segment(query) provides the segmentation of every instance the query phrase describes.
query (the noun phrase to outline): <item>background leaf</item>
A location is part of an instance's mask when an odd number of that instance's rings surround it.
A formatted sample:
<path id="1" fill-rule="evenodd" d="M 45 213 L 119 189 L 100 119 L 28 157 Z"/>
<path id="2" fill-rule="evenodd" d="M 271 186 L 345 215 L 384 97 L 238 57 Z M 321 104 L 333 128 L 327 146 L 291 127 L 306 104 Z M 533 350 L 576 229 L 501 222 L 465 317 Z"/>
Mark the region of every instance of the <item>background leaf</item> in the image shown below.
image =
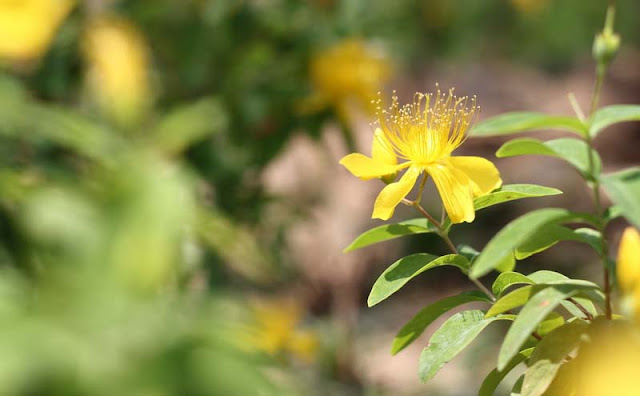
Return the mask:
<path id="1" fill-rule="evenodd" d="M 391 352 L 394 355 L 409 345 L 420 336 L 429 325 L 440 316 L 446 312 L 457 306 L 471 302 L 491 302 L 490 298 L 483 293 L 478 291 L 468 291 L 455 296 L 447 297 L 436 302 L 424 308 L 415 315 L 410 321 L 406 323 L 398 333 L 395 338 L 392 345 Z"/>
<path id="2" fill-rule="evenodd" d="M 521 347 L 542 320 L 560 304 L 560 302 L 578 293 L 579 289 L 586 286 L 568 285 L 555 285 L 544 289 L 532 296 L 530 300 L 526 303 L 507 332 L 506 336 L 499 353 L 497 366 L 499 370 L 503 369 L 508 363 L 519 351 Z"/>
<path id="3" fill-rule="evenodd" d="M 349 246 L 344 249 L 344 252 L 349 252 L 355 250 L 377 243 L 401 237 L 401 236 L 434 232 L 436 231 L 435 227 L 425 218 L 417 218 L 408 220 L 393 224 L 386 224 L 366 231 L 356 238 Z"/>
<path id="4" fill-rule="evenodd" d="M 535 348 L 527 348 L 514 357 L 504 369 L 500 371 L 496 369 L 492 370 L 483 382 L 478 393 L 478 396 L 493 396 L 497 388 L 506 375 L 517 366 L 529 358 Z"/>
<path id="5" fill-rule="evenodd" d="M 557 223 L 568 220 L 574 217 L 570 212 L 564 209 L 547 208 L 530 212 L 511 222 L 500 231 L 491 239 L 473 265 L 470 272 L 470 277 L 475 279 L 488 273 L 494 269 L 518 247 L 536 233 L 539 229 L 548 224 Z"/>
<path id="6" fill-rule="evenodd" d="M 522 389 L 522 396 L 540 396 L 545 392 L 555 377 L 560 366 L 564 363 L 564 359 L 577 347 L 580 341 L 580 337 L 586 332 L 588 325 L 582 321 L 576 320 L 556 329 L 547 335 L 539 342 L 534 351 L 529 362 L 529 367 L 525 373 Z"/>
<path id="7" fill-rule="evenodd" d="M 597 152 L 593 151 L 594 161 L 593 166 L 593 170 L 590 169 L 588 153 L 592 151 L 584 141 L 572 138 L 564 138 L 556 139 L 544 142 L 533 138 L 519 138 L 507 142 L 500 147 L 495 155 L 500 158 L 527 155 L 539 155 L 550 156 L 562 159 L 568 162 L 581 172 L 581 174 L 591 179 L 599 174 L 601 170 L 601 160 Z"/>
<path id="8" fill-rule="evenodd" d="M 530 184 L 512 184 L 510 185 L 504 185 L 499 189 L 492 192 L 486 195 L 478 197 L 474 199 L 474 208 L 476 211 L 505 202 L 521 199 L 528 198 L 549 196 L 562 194 L 562 191 L 554 188 Z M 451 225 L 450 219 L 447 218 L 443 224 L 444 229 L 448 229 Z"/>
<path id="9" fill-rule="evenodd" d="M 459 268 L 462 272 L 466 274 L 469 268 L 469 262 L 464 256 L 460 255 L 452 254 L 439 257 L 429 254 L 423 253 L 418 253 L 403 258 L 395 262 L 384 271 L 374 284 L 367 301 L 369 307 L 373 306 L 384 300 L 397 291 L 409 281 L 418 275 L 432 268 L 443 266 L 454 266 Z"/>
<path id="10" fill-rule="evenodd" d="M 593 137 L 597 136 L 602 130 L 613 124 L 622 122 L 633 121 L 640 121 L 640 105 L 611 105 L 599 109 L 594 113 L 589 130 L 589 134 Z"/>
<path id="11" fill-rule="evenodd" d="M 493 136 L 511 134 L 534 130 L 540 130 L 557 129 L 570 131 L 582 135 L 585 133 L 586 128 L 582 122 L 576 118 L 564 116 L 552 116 L 541 113 L 529 112 L 514 112 L 504 114 L 482 121 L 475 126 L 470 133 L 475 137 Z"/>
<path id="12" fill-rule="evenodd" d="M 603 187 L 611 199 L 622 211 L 624 217 L 636 227 L 640 227 L 640 167 L 635 167 L 615 173 L 604 175 L 601 177 Z"/>
<path id="13" fill-rule="evenodd" d="M 470 310 L 457 313 L 449 318 L 433 335 L 430 340 L 429 345 L 422 351 L 419 364 L 419 375 L 422 381 L 425 382 L 432 378 L 444 364 L 448 362 L 457 355 L 477 337 L 479 333 L 491 323 L 497 320 L 513 320 L 513 315 L 505 315 L 489 318 L 484 318 L 484 312 L 479 310 Z"/>

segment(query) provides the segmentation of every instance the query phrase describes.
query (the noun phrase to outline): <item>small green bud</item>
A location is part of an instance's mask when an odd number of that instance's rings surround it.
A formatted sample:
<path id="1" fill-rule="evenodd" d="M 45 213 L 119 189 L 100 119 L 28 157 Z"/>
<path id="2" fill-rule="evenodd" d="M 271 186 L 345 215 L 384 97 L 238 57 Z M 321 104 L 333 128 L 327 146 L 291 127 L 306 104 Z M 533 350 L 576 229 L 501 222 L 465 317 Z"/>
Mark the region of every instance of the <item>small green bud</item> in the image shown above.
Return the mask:
<path id="1" fill-rule="evenodd" d="M 597 35 L 594 41 L 593 48 L 593 58 L 600 64 L 606 65 L 610 63 L 617 53 L 620 46 L 620 36 L 607 30 Z"/>

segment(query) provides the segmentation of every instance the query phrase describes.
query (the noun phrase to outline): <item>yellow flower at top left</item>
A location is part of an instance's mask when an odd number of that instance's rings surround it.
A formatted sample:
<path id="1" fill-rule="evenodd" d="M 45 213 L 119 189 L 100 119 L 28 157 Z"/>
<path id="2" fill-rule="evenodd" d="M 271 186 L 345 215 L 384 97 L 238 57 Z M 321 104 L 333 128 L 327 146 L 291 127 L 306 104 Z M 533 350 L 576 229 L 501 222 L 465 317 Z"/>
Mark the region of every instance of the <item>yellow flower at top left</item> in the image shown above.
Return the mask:
<path id="1" fill-rule="evenodd" d="M 75 0 L 0 0 L 0 59 L 4 61 L 19 62 L 27 62 L 39 58 L 48 48 L 57 30 L 64 19 L 69 13 L 75 4 Z"/>
<path id="2" fill-rule="evenodd" d="M 314 90 L 313 95 L 305 100 L 301 105 L 302 110 L 306 112 L 314 112 L 322 110 L 332 106 L 341 118 L 346 119 L 348 106 L 352 101 L 368 112 L 373 113 L 376 106 L 371 104 L 391 74 L 391 65 L 387 58 L 378 50 L 360 39 L 352 38 L 337 43 L 314 54 L 311 60 L 309 69 L 311 84 Z"/>

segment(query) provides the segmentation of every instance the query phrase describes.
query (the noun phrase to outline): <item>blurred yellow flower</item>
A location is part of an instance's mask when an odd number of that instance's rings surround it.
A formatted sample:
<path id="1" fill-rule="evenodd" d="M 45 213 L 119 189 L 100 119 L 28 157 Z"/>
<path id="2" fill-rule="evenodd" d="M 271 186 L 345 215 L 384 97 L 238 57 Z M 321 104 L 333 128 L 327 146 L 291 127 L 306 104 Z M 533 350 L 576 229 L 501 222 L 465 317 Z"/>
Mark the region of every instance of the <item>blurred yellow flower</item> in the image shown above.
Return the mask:
<path id="1" fill-rule="evenodd" d="M 389 77 L 391 70 L 391 65 L 382 53 L 367 45 L 364 41 L 357 39 L 348 39 L 315 54 L 312 58 L 310 64 L 310 75 L 311 83 L 314 89 L 314 95 L 302 102 L 301 108 L 307 112 L 314 112 L 333 106 L 340 117 L 347 120 L 348 106 L 351 101 L 355 101 L 368 112 L 374 110 L 371 102 Z"/>
<path id="2" fill-rule="evenodd" d="M 101 110 L 120 123 L 128 125 L 137 121 L 149 104 L 151 99 L 149 76 L 149 67 L 148 48 L 143 36 L 135 27 L 125 20 L 107 17 L 91 21 L 86 31 L 83 44 L 83 52 L 88 66 L 87 75 L 87 82 L 88 88 Z"/>
<path id="3" fill-rule="evenodd" d="M 640 336 L 636 329 L 624 322 L 616 321 L 613 322 L 596 324 L 596 329 L 591 331 L 590 340 L 582 346 L 576 359 L 566 364 L 566 370 L 562 370 L 552 386 L 545 394 L 549 396 L 635 396 L 640 395 L 640 376 L 638 376 L 638 367 L 640 367 Z"/>
<path id="4" fill-rule="evenodd" d="M 252 305 L 254 324 L 250 333 L 250 344 L 257 349 L 272 355 L 276 355 L 280 353 L 287 353 L 309 363 L 315 356 L 318 345 L 317 336 L 312 332 L 298 328 L 304 313 L 301 306 L 292 300 L 278 299 L 270 301 L 262 301 L 256 302 Z"/>
<path id="5" fill-rule="evenodd" d="M 627 313 L 633 314 L 636 318 L 640 318 L 640 235 L 636 229 L 632 227 L 627 227 L 624 232 L 619 247 L 617 263 L 617 277 L 620 288 L 623 295 L 623 310 Z"/>
<path id="6" fill-rule="evenodd" d="M 0 0 L 0 59 L 15 61 L 31 61 L 41 56 L 49 46 L 59 26 L 74 6 L 75 0 Z"/>
<path id="7" fill-rule="evenodd" d="M 394 174 L 403 169 L 407 169 L 399 181 L 388 184 L 379 194 L 374 205 L 372 217 L 387 220 L 393 215 L 395 208 L 412 189 L 418 177 L 424 172 L 433 178 L 441 197 L 445 210 L 453 223 L 470 222 L 474 220 L 475 216 L 473 201 L 474 197 L 484 195 L 501 186 L 502 182 L 498 171 L 492 163 L 484 158 L 464 156 L 452 157 L 451 153 L 465 140 L 467 131 L 477 109 L 474 98 L 470 100 L 466 97 L 458 98 L 450 90 L 447 95 L 438 90 L 435 95 L 417 93 L 412 104 L 400 106 L 397 97 L 393 96 L 390 110 L 384 110 L 378 105 L 378 122 L 380 126 L 374 133 L 372 158 L 358 153 L 349 154 L 340 161 L 352 174 L 364 180 L 383 177 Z M 407 161 L 398 164 L 396 157 Z"/>

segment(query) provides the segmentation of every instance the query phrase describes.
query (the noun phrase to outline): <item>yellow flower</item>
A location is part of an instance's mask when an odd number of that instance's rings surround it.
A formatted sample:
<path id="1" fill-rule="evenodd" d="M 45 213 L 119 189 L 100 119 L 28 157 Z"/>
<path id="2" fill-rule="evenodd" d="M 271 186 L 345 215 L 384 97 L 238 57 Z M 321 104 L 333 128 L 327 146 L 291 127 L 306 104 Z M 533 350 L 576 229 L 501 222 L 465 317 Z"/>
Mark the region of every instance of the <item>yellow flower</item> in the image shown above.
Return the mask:
<path id="1" fill-rule="evenodd" d="M 0 0 L 0 58 L 15 61 L 28 61 L 36 59 L 45 52 L 53 38 L 56 31 L 75 3 L 73 0 Z"/>
<path id="2" fill-rule="evenodd" d="M 375 202 L 372 217 L 387 220 L 393 215 L 395 208 L 412 189 L 418 177 L 424 172 L 432 177 L 439 192 L 446 212 L 453 223 L 470 222 L 476 218 L 473 203 L 474 197 L 484 195 L 501 186 L 502 182 L 498 171 L 492 163 L 484 158 L 464 156 L 452 157 L 451 153 L 465 140 L 467 131 L 477 109 L 475 99 L 459 98 L 453 95 L 452 91 L 444 95 L 438 90 L 435 95 L 417 93 L 412 104 L 400 106 L 394 94 L 390 110 L 382 110 L 378 105 L 378 122 L 380 126 L 374 134 L 372 158 L 358 153 L 349 154 L 340 161 L 352 174 L 364 180 L 382 177 L 406 169 L 399 181 L 387 185 L 380 193 Z M 406 162 L 396 163 L 396 157 Z"/>
<path id="3" fill-rule="evenodd" d="M 383 55 L 359 39 L 348 39 L 314 55 L 310 63 L 310 78 L 315 94 L 302 103 L 302 109 L 308 112 L 318 111 L 332 105 L 341 117 L 346 117 L 347 109 L 349 102 L 354 100 L 367 111 L 372 111 L 371 101 L 376 97 L 377 93 L 389 76 L 391 68 L 389 63 Z"/>
<path id="4" fill-rule="evenodd" d="M 303 309 L 299 304 L 292 300 L 277 299 L 279 300 L 254 302 L 253 307 L 254 322 L 250 336 L 249 343 L 255 348 L 271 355 L 276 355 L 283 352 L 288 353 L 304 361 L 312 361 L 317 350 L 318 342 L 316 335 L 312 332 L 298 328 L 303 317 Z"/>
<path id="5" fill-rule="evenodd" d="M 88 65 L 87 76 L 88 87 L 101 110 L 122 124 L 129 124 L 136 121 L 150 102 L 149 69 L 148 49 L 144 39 L 135 27 L 126 21 L 114 18 L 104 17 L 90 23 L 85 35 L 83 45 L 84 54 Z"/>
<path id="6" fill-rule="evenodd" d="M 624 232 L 619 247 L 617 263 L 617 277 L 619 286 L 624 297 L 623 303 L 625 311 L 633 312 L 636 318 L 640 318 L 640 235 L 636 229 L 632 227 L 627 227 Z"/>

